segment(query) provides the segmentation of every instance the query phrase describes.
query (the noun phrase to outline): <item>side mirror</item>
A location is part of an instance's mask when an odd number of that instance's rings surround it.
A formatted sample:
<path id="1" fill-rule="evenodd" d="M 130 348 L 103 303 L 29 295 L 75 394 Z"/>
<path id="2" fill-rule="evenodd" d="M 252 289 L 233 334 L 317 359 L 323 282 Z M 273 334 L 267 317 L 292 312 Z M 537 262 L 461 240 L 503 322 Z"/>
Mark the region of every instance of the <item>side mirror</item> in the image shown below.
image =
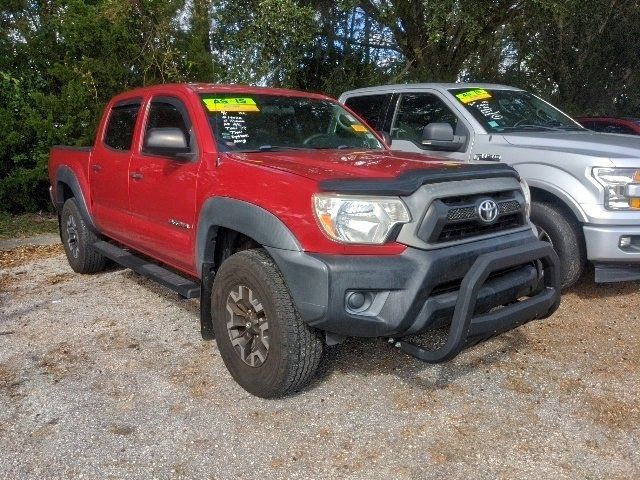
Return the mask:
<path id="1" fill-rule="evenodd" d="M 423 128 L 422 145 L 426 148 L 434 150 L 447 151 L 457 151 L 466 143 L 466 136 L 456 136 L 452 127 L 449 123 L 430 123 Z"/>
<path id="2" fill-rule="evenodd" d="M 384 131 L 376 131 L 383 141 L 386 146 L 390 147 L 392 143 L 392 139 L 389 133 L 388 133 Z"/>
<path id="3" fill-rule="evenodd" d="M 167 127 L 165 128 L 153 128 L 148 130 L 144 143 L 144 152 L 155 155 L 179 158 L 188 158 L 190 151 L 186 136 L 180 128 Z"/>

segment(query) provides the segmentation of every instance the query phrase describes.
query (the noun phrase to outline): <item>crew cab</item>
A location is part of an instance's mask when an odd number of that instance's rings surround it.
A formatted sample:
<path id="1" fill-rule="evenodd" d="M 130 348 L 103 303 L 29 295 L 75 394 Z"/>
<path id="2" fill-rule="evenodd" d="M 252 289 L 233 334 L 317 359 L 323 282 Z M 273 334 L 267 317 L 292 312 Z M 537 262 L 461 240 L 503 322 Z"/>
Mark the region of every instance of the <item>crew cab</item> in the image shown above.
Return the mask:
<path id="1" fill-rule="evenodd" d="M 596 282 L 640 280 L 640 136 L 602 134 L 585 129 L 577 122 L 539 97 L 518 88 L 497 84 L 441 83 L 420 83 L 366 88 L 343 93 L 339 99 L 364 118 L 373 127 L 390 136 L 392 149 L 407 152 L 420 152 L 446 159 L 470 162 L 478 160 L 506 163 L 514 167 L 530 185 L 532 197 L 532 221 L 537 226 L 540 238 L 552 243 L 560 258 L 563 287 L 569 287 L 579 280 L 587 261 L 594 263 Z"/>
<path id="2" fill-rule="evenodd" d="M 548 243 L 539 241 L 529 218 L 529 191 L 514 169 L 505 165 L 453 163 L 430 159 L 418 154 L 391 152 L 378 134 L 336 101 L 321 95 L 278 89 L 179 83 L 142 88 L 117 95 L 107 105 L 92 148 L 53 147 L 49 164 L 51 197 L 59 216 L 61 237 L 70 266 L 78 273 L 99 273 L 108 258 L 152 278 L 187 298 L 200 297 L 201 335 L 206 339 L 216 338 L 221 356 L 232 376 L 245 390 L 268 399 L 300 389 L 313 377 L 326 344 L 337 344 L 349 336 L 389 338 L 400 350 L 430 363 L 451 359 L 465 347 L 533 319 L 549 316 L 559 305 L 559 278 L 556 254 Z M 404 338 L 433 328 L 449 328 L 445 344 L 431 349 Z"/>

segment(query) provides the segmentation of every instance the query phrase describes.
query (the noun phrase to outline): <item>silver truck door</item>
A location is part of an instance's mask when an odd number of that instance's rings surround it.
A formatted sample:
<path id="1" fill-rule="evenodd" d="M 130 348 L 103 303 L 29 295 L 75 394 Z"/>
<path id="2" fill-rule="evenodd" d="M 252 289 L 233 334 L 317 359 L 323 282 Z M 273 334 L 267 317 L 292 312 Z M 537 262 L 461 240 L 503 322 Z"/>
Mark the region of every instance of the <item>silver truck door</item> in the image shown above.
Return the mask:
<path id="1" fill-rule="evenodd" d="M 392 149 L 396 150 L 423 153 L 434 156 L 439 156 L 454 160 L 469 160 L 469 152 L 473 134 L 466 122 L 447 105 L 436 91 L 410 91 L 401 93 L 393 116 L 390 133 L 392 140 Z M 456 135 L 466 135 L 466 143 L 458 150 L 453 152 L 437 150 L 422 144 L 422 129 L 430 123 L 450 123 Z"/>

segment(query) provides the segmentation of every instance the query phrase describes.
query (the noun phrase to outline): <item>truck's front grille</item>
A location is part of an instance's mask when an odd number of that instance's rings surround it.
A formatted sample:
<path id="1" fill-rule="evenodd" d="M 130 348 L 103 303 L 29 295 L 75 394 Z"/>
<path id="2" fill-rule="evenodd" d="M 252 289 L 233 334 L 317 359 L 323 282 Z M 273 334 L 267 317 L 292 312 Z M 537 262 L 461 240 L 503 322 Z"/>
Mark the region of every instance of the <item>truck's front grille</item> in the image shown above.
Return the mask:
<path id="1" fill-rule="evenodd" d="M 418 230 L 418 237 L 428 243 L 440 243 L 451 242 L 508 230 L 520 227 L 526 224 L 524 209 L 525 202 L 521 193 L 516 190 L 448 197 L 437 199 L 430 206 L 421 225 Z M 497 209 L 497 216 L 493 221 L 487 222 L 480 218 L 479 205 L 487 199 L 495 202 Z"/>
<path id="2" fill-rule="evenodd" d="M 453 221 L 469 219 L 475 218 L 477 216 L 475 207 L 463 207 L 461 208 L 451 208 L 447 214 L 447 219 Z"/>
<path id="3" fill-rule="evenodd" d="M 515 200 L 510 200 L 512 201 L 499 202 L 498 204 L 499 212 L 500 214 L 504 214 L 516 212 L 520 211 L 520 204 L 519 202 Z"/>
<path id="4" fill-rule="evenodd" d="M 499 218 L 495 223 L 486 225 L 480 224 L 475 220 L 459 223 L 451 223 L 444 226 L 438 237 L 438 242 L 445 242 L 469 238 L 486 234 L 519 227 L 522 223 L 517 213 Z"/>

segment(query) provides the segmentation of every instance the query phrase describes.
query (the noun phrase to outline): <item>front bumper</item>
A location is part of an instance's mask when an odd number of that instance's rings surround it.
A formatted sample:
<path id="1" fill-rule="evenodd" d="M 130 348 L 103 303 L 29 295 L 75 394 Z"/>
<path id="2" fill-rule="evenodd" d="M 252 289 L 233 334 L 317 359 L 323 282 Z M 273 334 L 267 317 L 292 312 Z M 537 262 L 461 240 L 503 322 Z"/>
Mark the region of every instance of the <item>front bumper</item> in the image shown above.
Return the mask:
<path id="1" fill-rule="evenodd" d="M 312 326 L 337 335 L 371 337 L 403 337 L 451 323 L 461 329 L 456 344 L 465 344 L 469 335 L 489 335 L 553 313 L 559 304 L 558 258 L 549 244 L 537 241 L 530 230 L 463 245 L 428 251 L 410 248 L 399 256 L 351 256 L 307 254 L 268 248 L 283 273 L 302 318 Z M 347 299 L 352 292 L 364 294 L 368 299 L 361 309 L 349 307 Z M 540 266 L 545 270 L 541 275 Z"/>
<path id="2" fill-rule="evenodd" d="M 640 226 L 609 226 L 587 225 L 583 227 L 588 259 L 595 264 L 595 276 L 596 282 L 604 282 L 627 281 L 640 279 Z M 629 245 L 621 246 L 621 237 L 630 237 Z"/>
<path id="3" fill-rule="evenodd" d="M 587 251 L 587 258 L 593 262 L 612 262 L 631 263 L 636 262 L 640 263 L 640 243 L 623 248 L 620 247 L 620 239 L 625 236 L 636 237 L 640 242 L 640 226 L 608 226 L 586 225 L 583 227 Z"/>

